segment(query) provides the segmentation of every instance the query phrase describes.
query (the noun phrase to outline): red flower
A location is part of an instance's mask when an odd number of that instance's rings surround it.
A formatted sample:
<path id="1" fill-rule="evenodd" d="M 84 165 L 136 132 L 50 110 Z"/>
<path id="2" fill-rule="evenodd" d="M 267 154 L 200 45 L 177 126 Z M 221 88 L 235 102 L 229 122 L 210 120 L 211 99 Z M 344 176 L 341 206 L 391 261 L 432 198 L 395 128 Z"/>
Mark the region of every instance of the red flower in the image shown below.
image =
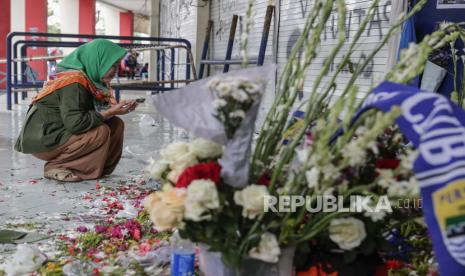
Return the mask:
<path id="1" fill-rule="evenodd" d="M 257 185 L 261 185 L 268 186 L 271 180 L 271 178 L 269 174 L 265 172 L 266 173 L 263 173 L 257 181 Z"/>
<path id="2" fill-rule="evenodd" d="M 200 163 L 187 168 L 183 172 L 179 177 L 175 187 L 180 188 L 186 188 L 192 181 L 202 179 L 206 179 L 211 180 L 217 184 L 220 182 L 220 177 L 221 167 L 217 162 L 212 161 L 205 163 Z"/>
<path id="3" fill-rule="evenodd" d="M 394 159 L 380 159 L 382 160 L 377 160 L 375 164 L 375 167 L 379 169 L 391 169 L 393 170 L 397 168 L 400 164 L 400 160 Z"/>
<path id="4" fill-rule="evenodd" d="M 385 264 L 387 269 L 390 270 L 396 269 L 400 269 L 400 268 L 404 267 L 404 266 L 403 262 L 402 262 L 398 260 L 387 260 Z"/>

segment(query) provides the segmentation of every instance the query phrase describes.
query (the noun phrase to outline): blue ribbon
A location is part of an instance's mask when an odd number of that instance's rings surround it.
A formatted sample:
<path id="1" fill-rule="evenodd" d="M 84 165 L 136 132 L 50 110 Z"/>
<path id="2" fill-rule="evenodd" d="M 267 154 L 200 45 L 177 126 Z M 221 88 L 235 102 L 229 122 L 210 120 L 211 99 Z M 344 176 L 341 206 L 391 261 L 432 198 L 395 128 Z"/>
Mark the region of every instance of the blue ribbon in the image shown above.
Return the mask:
<path id="1" fill-rule="evenodd" d="M 423 203 L 423 212 L 432 240 L 441 275 L 454 276 L 465 276 L 465 112 L 447 98 L 439 94 L 422 92 L 417 88 L 389 82 L 384 82 L 372 91 L 364 103 L 362 108 L 355 117 L 354 121 L 364 112 L 370 109 L 375 108 L 388 113 L 393 106 L 399 106 L 402 110 L 402 115 L 397 118 L 396 122 L 402 132 L 418 150 L 419 154 L 414 163 L 413 169 L 419 184 Z"/>

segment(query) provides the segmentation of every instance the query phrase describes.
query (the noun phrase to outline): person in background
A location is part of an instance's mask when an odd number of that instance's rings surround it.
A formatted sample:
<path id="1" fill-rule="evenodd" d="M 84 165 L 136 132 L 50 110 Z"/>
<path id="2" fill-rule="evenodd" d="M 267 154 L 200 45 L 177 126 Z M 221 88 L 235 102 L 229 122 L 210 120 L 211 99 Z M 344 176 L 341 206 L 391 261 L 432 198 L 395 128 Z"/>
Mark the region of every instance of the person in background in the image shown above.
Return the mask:
<path id="1" fill-rule="evenodd" d="M 126 56 L 125 63 L 127 74 L 128 81 L 129 80 L 134 80 L 136 69 L 138 64 L 137 59 L 138 54 L 134 52 L 131 52 L 130 54 Z"/>
<path id="2" fill-rule="evenodd" d="M 144 80 L 148 79 L 148 71 L 149 63 L 145 63 L 143 67 L 141 68 L 140 72 L 140 76 L 142 80 Z"/>
<path id="3" fill-rule="evenodd" d="M 44 168 L 44 174 L 46 178 L 69 182 L 96 179 L 112 173 L 119 161 L 122 153 L 124 128 L 124 122 L 116 116 L 126 114 L 136 109 L 137 103 L 133 101 L 116 103 L 110 86 L 110 82 L 117 72 L 119 62 L 127 51 L 109 40 L 96 39 L 91 42 L 84 44 L 63 59 L 58 65 L 57 79 L 47 82 L 42 89 L 33 100 L 28 111 L 21 131 L 15 145 L 15 150 L 32 155 L 37 158 L 46 161 Z"/>

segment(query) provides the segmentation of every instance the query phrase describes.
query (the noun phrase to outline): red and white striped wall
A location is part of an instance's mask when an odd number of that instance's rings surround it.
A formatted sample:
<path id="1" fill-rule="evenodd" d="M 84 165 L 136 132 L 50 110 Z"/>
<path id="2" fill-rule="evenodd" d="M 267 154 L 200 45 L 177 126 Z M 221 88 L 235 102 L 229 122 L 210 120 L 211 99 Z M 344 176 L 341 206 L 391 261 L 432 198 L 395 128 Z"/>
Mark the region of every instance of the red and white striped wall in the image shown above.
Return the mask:
<path id="1" fill-rule="evenodd" d="M 2 16 L 0 16 L 0 41 L 5 41 L 7 34 L 14 31 L 23 32 L 47 32 L 47 0 L 0 0 L 0 11 L 2 11 Z M 62 33 L 83 34 L 95 34 L 96 22 L 96 0 L 59 0 L 60 11 L 60 27 Z M 105 35 L 132 36 L 134 31 L 134 16 L 132 12 L 116 8 L 112 6 L 102 3 L 102 10 L 100 15 L 105 19 Z M 32 68 L 38 71 L 40 80 L 46 79 L 47 70 L 45 61 L 35 61 L 30 63 Z M 28 51 L 28 56 L 43 56 L 47 54 L 45 47 L 33 49 L 31 47 Z M 0 43 L 0 59 L 6 58 L 6 47 L 5 43 Z M 4 88 L 4 83 L 1 83 L 3 75 L 0 75 L 0 90 Z M 0 65 L 0 71 L 5 73 L 5 65 Z M 32 36 L 31 39 L 40 39 Z"/>

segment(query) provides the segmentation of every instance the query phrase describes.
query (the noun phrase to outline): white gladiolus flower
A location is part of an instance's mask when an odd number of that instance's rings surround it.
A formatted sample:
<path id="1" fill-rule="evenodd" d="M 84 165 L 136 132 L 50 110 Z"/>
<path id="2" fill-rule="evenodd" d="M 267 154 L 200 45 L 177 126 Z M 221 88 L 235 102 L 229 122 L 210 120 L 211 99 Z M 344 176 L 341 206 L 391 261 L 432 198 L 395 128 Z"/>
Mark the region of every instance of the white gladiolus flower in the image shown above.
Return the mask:
<path id="1" fill-rule="evenodd" d="M 176 160 L 180 157 L 189 152 L 189 147 L 187 143 L 181 142 L 175 142 L 177 143 L 172 143 L 170 144 L 160 151 L 161 158 L 171 163 L 172 162 Z"/>
<path id="2" fill-rule="evenodd" d="M 352 140 L 344 147 L 342 151 L 344 158 L 346 158 L 347 159 L 350 166 L 355 166 L 364 163 L 366 155 L 366 154 L 365 150 L 361 148 L 355 140 Z"/>
<path id="3" fill-rule="evenodd" d="M 387 191 L 388 195 L 393 197 L 410 196 L 415 196 L 419 194 L 419 187 L 415 177 L 411 177 L 408 181 L 402 181 L 394 182 L 389 186 Z"/>
<path id="4" fill-rule="evenodd" d="M 378 210 L 380 211 L 366 212 L 364 214 L 364 216 L 369 218 L 374 222 L 380 221 L 384 219 L 384 217 L 388 214 L 384 211 L 382 210 Z"/>
<path id="5" fill-rule="evenodd" d="M 235 89 L 231 94 L 232 98 L 233 98 L 239 102 L 244 102 L 248 100 L 249 98 L 248 94 L 244 91 L 241 89 Z"/>
<path id="6" fill-rule="evenodd" d="M 301 150 L 296 150 L 297 158 L 300 163 L 303 163 L 307 161 L 309 154 L 309 150 L 307 149 L 303 149 Z"/>
<path id="7" fill-rule="evenodd" d="M 155 180 L 160 180 L 162 175 L 168 168 L 169 167 L 167 162 L 163 160 L 158 160 L 160 161 L 155 161 L 150 165 L 149 165 L 147 169 L 149 176 Z"/>
<path id="8" fill-rule="evenodd" d="M 400 167 L 406 170 L 411 171 L 413 168 L 413 164 L 418 155 L 418 152 L 414 150 L 409 150 L 405 155 L 401 155 L 400 158 L 401 162 L 400 163 Z"/>
<path id="9" fill-rule="evenodd" d="M 330 239 L 338 245 L 341 249 L 346 250 L 351 250 L 361 245 L 362 242 L 365 238 L 367 236 L 364 224 L 361 220 L 352 217 L 346 218 L 334 219 L 330 222 L 329 231 L 329 235 Z"/>
<path id="10" fill-rule="evenodd" d="M 219 98 L 221 99 L 216 99 L 212 102 L 214 109 L 218 110 L 227 105 L 227 104 L 226 100 Z"/>
<path id="11" fill-rule="evenodd" d="M 259 215 L 264 212 L 264 197 L 270 194 L 269 193 L 267 187 L 262 185 L 253 185 L 249 185 L 242 190 L 234 192 L 234 199 L 235 203 L 243 207 L 242 213 L 243 217 L 251 219 L 255 218 Z"/>
<path id="12" fill-rule="evenodd" d="M 319 173 L 320 173 L 318 169 L 315 167 L 313 167 L 313 168 L 305 173 L 306 178 L 307 182 L 309 188 L 314 188 L 318 189 Z"/>
<path id="13" fill-rule="evenodd" d="M 210 180 L 193 180 L 187 189 L 187 196 L 185 206 L 185 218 L 189 220 L 196 221 L 208 220 L 211 219 L 211 215 L 206 213 L 207 211 L 216 209 L 220 207 L 219 199 L 217 190 L 214 182 Z"/>
<path id="14" fill-rule="evenodd" d="M 7 276 L 23 276 L 36 271 L 46 261 L 46 257 L 37 247 L 33 245 L 23 244 L 19 244 L 16 251 L 5 264 L 3 268 Z"/>
<path id="15" fill-rule="evenodd" d="M 252 258 L 261 260 L 265 262 L 274 263 L 278 262 L 281 251 L 277 239 L 275 235 L 269 232 L 265 232 L 261 237 L 260 241 L 257 247 L 252 248 L 249 252 L 249 256 Z"/>
<path id="16" fill-rule="evenodd" d="M 326 180 L 332 180 L 336 179 L 340 177 L 340 171 L 332 164 L 331 163 L 324 165 L 321 169 L 321 170 L 323 174 L 323 179 Z"/>
<path id="17" fill-rule="evenodd" d="M 221 156 L 223 152 L 222 146 L 215 143 L 206 139 L 198 138 L 189 143 L 189 148 L 192 153 L 196 156 L 201 159 L 211 159 L 216 158 Z"/>
<path id="18" fill-rule="evenodd" d="M 378 174 L 379 172 L 378 181 L 378 185 L 384 188 L 387 188 L 395 184 L 397 181 L 394 177 L 394 174 L 392 170 L 388 169 L 377 169 Z"/>
<path id="19" fill-rule="evenodd" d="M 230 112 L 229 116 L 232 118 L 239 118 L 244 119 L 246 116 L 245 112 L 242 110 L 236 110 L 231 112 Z"/>

